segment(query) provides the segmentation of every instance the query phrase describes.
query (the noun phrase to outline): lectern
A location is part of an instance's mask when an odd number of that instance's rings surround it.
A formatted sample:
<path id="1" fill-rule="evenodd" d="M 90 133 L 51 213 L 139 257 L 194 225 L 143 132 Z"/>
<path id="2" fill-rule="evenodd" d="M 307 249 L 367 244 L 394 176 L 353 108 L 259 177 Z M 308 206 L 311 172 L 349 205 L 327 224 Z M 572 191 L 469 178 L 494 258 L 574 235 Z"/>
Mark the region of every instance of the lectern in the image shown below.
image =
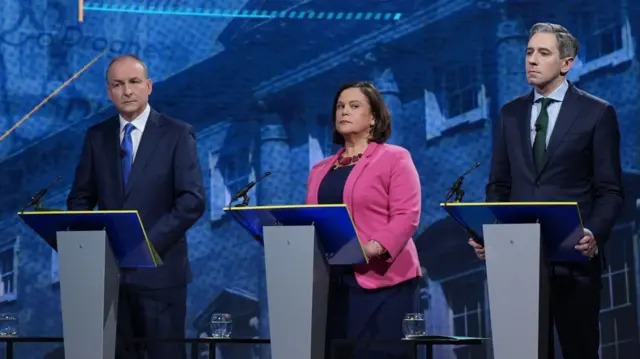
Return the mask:
<path id="1" fill-rule="evenodd" d="M 493 345 L 495 359 L 546 359 L 548 348 L 548 280 L 545 263 L 552 261 L 575 262 L 590 260 L 578 252 L 574 247 L 583 236 L 583 226 L 578 206 L 576 202 L 544 203 L 513 203 L 445 203 L 440 206 L 473 237 L 485 247 L 489 302 Z"/>
<path id="2" fill-rule="evenodd" d="M 90 358 L 111 359 L 115 358 L 115 342 L 120 274 L 120 268 L 155 267 L 161 265 L 161 259 L 148 239 L 137 211 L 50 211 L 46 212 L 25 212 L 19 214 L 25 223 L 29 226 L 57 252 L 59 269 L 65 358 Z"/>
<path id="3" fill-rule="evenodd" d="M 329 266 L 367 263 L 368 259 L 360 242 L 351 217 L 345 205 L 302 205 L 298 206 L 265 206 L 224 208 L 239 219 L 254 236 L 262 238 L 264 246 L 272 358 L 285 359 L 324 359 L 326 319 L 329 282 Z"/>

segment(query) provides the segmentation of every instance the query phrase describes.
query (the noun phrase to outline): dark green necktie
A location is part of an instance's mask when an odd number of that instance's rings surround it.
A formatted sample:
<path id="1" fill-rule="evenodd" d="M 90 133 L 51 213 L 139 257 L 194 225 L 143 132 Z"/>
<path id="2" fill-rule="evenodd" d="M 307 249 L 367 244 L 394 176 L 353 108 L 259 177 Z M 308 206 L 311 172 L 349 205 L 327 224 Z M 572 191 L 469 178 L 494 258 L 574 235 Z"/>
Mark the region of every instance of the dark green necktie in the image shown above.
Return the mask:
<path id="1" fill-rule="evenodd" d="M 550 103 L 555 102 L 555 100 L 548 98 L 542 98 L 537 101 L 541 103 L 541 109 L 535 124 L 536 133 L 533 145 L 533 149 L 534 161 L 537 171 L 540 172 L 542 168 L 546 151 L 546 143 L 548 123 L 549 119 L 547 109 Z"/>

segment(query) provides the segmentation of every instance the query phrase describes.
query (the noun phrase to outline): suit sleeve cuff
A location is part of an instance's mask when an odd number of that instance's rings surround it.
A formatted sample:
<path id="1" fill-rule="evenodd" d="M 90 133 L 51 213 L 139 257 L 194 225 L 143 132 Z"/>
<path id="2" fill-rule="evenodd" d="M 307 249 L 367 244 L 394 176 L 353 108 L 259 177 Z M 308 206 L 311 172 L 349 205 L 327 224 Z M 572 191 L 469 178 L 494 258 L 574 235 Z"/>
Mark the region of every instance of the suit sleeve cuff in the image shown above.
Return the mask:
<path id="1" fill-rule="evenodd" d="M 584 232 L 589 235 L 595 238 L 594 234 L 593 233 L 593 232 L 586 228 L 583 228 Z"/>

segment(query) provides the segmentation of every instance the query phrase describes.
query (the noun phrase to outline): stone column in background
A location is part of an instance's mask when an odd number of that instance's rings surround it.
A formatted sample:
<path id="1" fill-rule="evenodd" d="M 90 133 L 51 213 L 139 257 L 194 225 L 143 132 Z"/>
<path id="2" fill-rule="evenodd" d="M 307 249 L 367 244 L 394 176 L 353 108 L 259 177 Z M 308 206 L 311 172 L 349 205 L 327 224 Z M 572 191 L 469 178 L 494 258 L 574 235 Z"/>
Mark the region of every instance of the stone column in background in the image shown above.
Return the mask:
<path id="1" fill-rule="evenodd" d="M 400 91 L 392 67 L 394 56 L 386 47 L 379 46 L 372 51 L 365 54 L 364 56 L 353 58 L 352 61 L 365 72 L 369 74 L 369 79 L 380 92 L 388 108 L 392 118 L 392 136 L 388 142 L 399 145 L 403 145 L 411 135 L 407 130 L 410 126 L 404 121 L 403 114 L 403 105 L 400 98 Z"/>
<path id="2" fill-rule="evenodd" d="M 270 176 L 259 183 L 256 188 L 260 205 L 272 205 L 289 204 L 290 181 L 291 171 L 291 162 L 289 138 L 286 131 L 283 120 L 279 115 L 273 113 L 263 114 L 260 124 L 260 170 L 256 177 L 260 177 L 267 171 L 271 172 Z"/>
<path id="3" fill-rule="evenodd" d="M 361 59 L 356 61 L 362 66 L 367 66 L 371 74 L 371 80 L 376 88 L 380 91 L 392 117 L 392 135 L 389 143 L 400 145 L 404 144 L 408 137 L 406 130 L 408 126 L 405 122 L 403 116 L 403 105 L 400 99 L 400 90 L 393 73 L 392 66 L 395 57 L 384 47 L 378 47 L 373 51 L 368 53 Z"/>
<path id="4" fill-rule="evenodd" d="M 403 116 L 403 105 L 400 99 L 400 91 L 393 73 L 391 67 L 380 67 L 374 69 L 373 82 L 380 92 L 388 108 L 392 118 L 392 136 L 389 142 L 398 145 L 405 146 L 408 138 L 407 128 L 407 124 Z"/>
<path id="5" fill-rule="evenodd" d="M 290 198 L 290 192 L 291 161 L 289 139 L 282 118 L 274 113 L 267 112 L 261 115 L 260 132 L 260 169 L 256 176 L 258 178 L 268 171 L 272 174 L 256 186 L 259 205 L 272 205 L 289 204 Z M 261 268 L 258 289 L 258 294 L 260 309 L 259 334 L 263 338 L 270 337 L 269 330 L 268 303 L 264 257 L 264 252 L 262 252 L 261 260 L 258 264 Z M 270 346 L 264 344 L 261 348 L 261 359 L 270 359 Z"/>

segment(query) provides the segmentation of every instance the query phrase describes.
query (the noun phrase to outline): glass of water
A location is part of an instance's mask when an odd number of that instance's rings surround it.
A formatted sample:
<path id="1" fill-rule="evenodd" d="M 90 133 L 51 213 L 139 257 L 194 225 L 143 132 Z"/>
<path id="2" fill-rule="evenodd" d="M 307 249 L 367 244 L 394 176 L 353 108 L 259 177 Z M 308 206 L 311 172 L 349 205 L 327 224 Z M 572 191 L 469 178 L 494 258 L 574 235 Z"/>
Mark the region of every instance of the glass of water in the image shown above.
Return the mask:
<path id="1" fill-rule="evenodd" d="M 425 321 L 423 313 L 406 313 L 402 325 L 403 329 L 403 333 L 406 338 L 425 335 L 426 334 L 425 327 Z"/>
<path id="2" fill-rule="evenodd" d="M 0 314 L 0 336 L 7 337 L 14 337 L 18 335 L 18 319 L 16 315 L 10 314 L 6 314 L 2 313 L 4 314 Z"/>
<path id="3" fill-rule="evenodd" d="M 229 338 L 231 334 L 232 328 L 232 319 L 230 314 L 226 313 L 215 313 L 211 316 L 210 325 L 211 333 L 211 337 L 216 338 Z"/>

